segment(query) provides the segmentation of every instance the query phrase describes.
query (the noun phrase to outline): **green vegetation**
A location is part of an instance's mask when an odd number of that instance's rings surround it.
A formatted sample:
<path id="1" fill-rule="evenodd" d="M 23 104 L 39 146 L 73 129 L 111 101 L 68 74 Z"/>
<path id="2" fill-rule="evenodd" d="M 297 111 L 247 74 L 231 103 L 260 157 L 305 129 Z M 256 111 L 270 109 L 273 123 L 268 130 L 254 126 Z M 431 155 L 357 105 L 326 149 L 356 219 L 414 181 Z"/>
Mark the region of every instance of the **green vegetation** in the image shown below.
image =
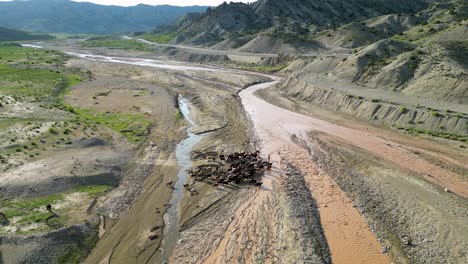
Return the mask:
<path id="1" fill-rule="evenodd" d="M 244 64 L 240 65 L 235 65 L 233 66 L 241 70 L 258 72 L 267 73 L 272 73 L 280 71 L 286 68 L 289 65 L 285 65 L 267 66 L 259 66 L 255 64 Z"/>
<path id="2" fill-rule="evenodd" d="M 10 96 L 17 101 L 40 102 L 56 102 L 67 87 L 74 85 L 81 81 L 80 76 L 75 75 L 70 72 L 63 65 L 66 58 L 63 54 L 53 51 L 25 48 L 18 46 L 0 46 L 0 94 Z"/>
<path id="3" fill-rule="evenodd" d="M 62 90 L 69 85 L 67 78 L 61 74 L 53 70 L 28 68 L 13 68 L 9 66 L 0 64 L 0 74 L 2 77 L 2 84 L 0 87 L 0 92 L 5 95 L 9 95 L 18 101 L 41 102 L 40 101 L 52 100 L 55 94 L 58 94 Z"/>
<path id="4" fill-rule="evenodd" d="M 173 39 L 176 37 L 176 34 L 171 33 L 169 34 L 159 34 L 151 33 L 147 33 L 140 36 L 141 38 L 152 42 L 163 44 L 167 44 Z"/>
<path id="5" fill-rule="evenodd" d="M 81 117 L 85 119 L 89 122 L 96 124 L 101 124 L 108 127 L 126 137 L 129 141 L 133 143 L 140 142 L 146 137 L 148 128 L 152 123 L 146 119 L 144 115 L 140 115 L 132 114 L 109 112 L 103 113 L 88 109 L 74 109 L 75 112 Z"/>
<path id="6" fill-rule="evenodd" d="M 99 237 L 97 232 L 95 232 L 82 241 L 81 242 L 80 240 L 78 245 L 74 247 L 70 247 L 60 256 L 59 257 L 57 261 L 58 264 L 77 264 L 82 263 L 84 259 L 94 247 L 98 241 Z"/>
<path id="7" fill-rule="evenodd" d="M 67 0 L 51 1 L 41 1 L 13 1 L 1 2 L 1 8 L 0 25 L 10 25 L 14 28 L 19 28 L 41 32 L 54 32 L 73 33 L 78 32 L 92 34 L 104 34 L 150 30 L 161 25 L 166 25 L 189 12 L 201 12 L 206 10 L 206 6 L 192 6 L 182 7 L 166 5 L 153 6 L 149 5 L 141 5 L 124 8 L 116 6 L 105 6 L 88 3 L 81 3 Z"/>
<path id="8" fill-rule="evenodd" d="M 14 41 L 35 40 L 44 40 L 53 39 L 53 37 L 49 35 L 45 34 L 40 34 L 28 33 L 23 31 L 1 27 L 0 28 L 0 42 L 5 41 Z"/>
<path id="9" fill-rule="evenodd" d="M 466 40 L 464 41 L 455 41 L 449 42 L 445 44 L 445 48 L 448 52 L 450 57 L 454 60 L 456 61 L 463 66 L 467 68 L 468 68 L 468 41 Z"/>
<path id="10" fill-rule="evenodd" d="M 398 129 L 403 130 L 410 133 L 421 134 L 431 135 L 431 136 L 443 138 L 457 141 L 466 142 L 468 141 L 468 136 L 466 135 L 462 135 L 454 133 L 449 132 L 433 131 L 420 129 L 413 127 L 398 127 Z"/>
<path id="11" fill-rule="evenodd" d="M 60 52 L 22 47 L 16 44 L 5 44 L 0 46 L 0 107 L 18 104 L 24 106 L 24 112 L 17 112 L 15 117 L 8 117 L 0 118 L 0 129 L 4 132 L 0 136 L 0 140 L 6 143 L 0 149 L 0 164 L 4 170 L 13 165 L 15 159 L 33 159 L 37 157 L 44 151 L 71 145 L 76 137 L 88 137 L 98 135 L 108 135 L 109 131 L 103 128 L 108 127 L 127 138 L 129 142 L 135 143 L 143 141 L 151 122 L 146 120 L 145 116 L 119 113 L 101 113 L 86 109 L 77 109 L 65 103 L 64 98 L 70 87 L 92 77 L 92 73 L 66 67 L 64 62 L 68 57 Z M 96 96 L 109 96 L 110 90 L 97 91 Z M 43 115 L 37 116 L 39 110 Z"/>
<path id="12" fill-rule="evenodd" d="M 44 110 L 51 109 L 62 120 L 70 117 L 65 113 L 60 113 L 60 109 L 64 108 L 62 100 L 67 88 L 81 81 L 82 76 L 86 76 L 78 71 L 65 67 L 64 63 L 67 58 L 64 54 L 58 52 L 40 49 L 25 48 L 18 45 L 0 45 L 0 107 L 16 104 L 26 103 L 25 108 L 26 112 L 31 111 L 31 107 Z M 33 158 L 39 155 L 40 151 L 45 149 L 45 145 L 39 146 L 39 141 L 60 142 L 59 134 L 62 130 L 57 127 L 50 127 L 51 120 L 46 116 L 38 118 L 33 118 L 18 112 L 18 117 L 6 117 L 0 119 L 0 127 L 4 132 L 1 136 L 0 140 L 10 143 L 0 149 L 0 154 L 3 158 L 2 164 L 8 164 L 9 157 L 18 155 L 28 158 Z M 43 133 L 42 128 L 51 133 Z M 69 137 L 62 142 L 69 142 Z M 21 129 L 17 132 L 12 128 Z"/>
<path id="13" fill-rule="evenodd" d="M 97 37 L 91 38 L 83 42 L 82 45 L 84 47 L 107 47 L 113 49 L 122 49 L 133 50 L 146 51 L 151 50 L 151 46 L 147 44 L 131 39 L 125 39 L 118 37 L 106 36 L 101 37 Z"/>
<path id="14" fill-rule="evenodd" d="M 75 193 L 84 193 L 91 199 L 101 196 L 112 187 L 105 185 L 93 185 L 91 186 L 82 186 L 70 189 L 63 192 L 40 197 L 34 198 L 17 198 L 9 200 L 4 200 L 0 202 L 0 210 L 6 215 L 7 219 L 15 218 L 15 223 L 19 226 L 26 226 L 32 224 L 37 224 L 41 223 L 45 225 L 40 228 L 45 229 L 49 229 L 45 224 L 45 220 L 52 214 L 45 209 L 48 204 L 52 205 L 60 203 L 66 203 L 66 196 Z M 57 212 L 60 216 L 62 211 L 65 212 L 67 208 L 59 208 Z M 68 220 L 64 214 L 61 219 L 65 222 Z M 73 207 L 73 204 L 68 206 Z"/>
<path id="15" fill-rule="evenodd" d="M 46 64 L 42 66 L 62 65 L 65 57 L 61 52 L 40 49 L 24 48 L 19 45 L 10 43 L 5 43 L 2 45 L 0 45 L 0 64 L 11 64 L 16 66 L 31 67 L 39 66 L 41 64 Z"/>
<path id="16" fill-rule="evenodd" d="M 281 32 L 277 32 L 273 33 L 267 33 L 266 35 L 271 37 L 280 38 L 286 40 L 295 41 L 312 42 L 317 42 L 311 37 L 310 37 L 306 34 L 291 33 Z"/>
<path id="17" fill-rule="evenodd" d="M 177 110 L 177 112 L 175 114 L 176 119 L 178 119 L 179 120 L 184 118 L 182 112 L 179 110 Z"/>

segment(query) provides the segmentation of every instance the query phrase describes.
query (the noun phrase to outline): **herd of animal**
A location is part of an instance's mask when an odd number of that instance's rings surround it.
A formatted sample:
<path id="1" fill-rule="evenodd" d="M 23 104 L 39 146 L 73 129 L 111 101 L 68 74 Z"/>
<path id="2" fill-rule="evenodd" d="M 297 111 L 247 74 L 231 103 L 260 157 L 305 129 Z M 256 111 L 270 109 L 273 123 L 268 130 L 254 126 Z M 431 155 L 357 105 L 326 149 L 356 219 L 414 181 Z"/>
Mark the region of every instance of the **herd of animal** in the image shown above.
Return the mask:
<path id="1" fill-rule="evenodd" d="M 258 180 L 259 176 L 264 172 L 272 168 L 272 162 L 270 162 L 270 157 L 266 160 L 261 157 L 259 151 L 253 152 L 236 152 L 228 155 L 220 154 L 213 152 L 207 155 L 207 164 L 200 165 L 195 169 L 189 171 L 189 175 L 198 181 L 203 181 L 211 184 L 216 187 L 220 185 L 227 184 L 233 182 L 237 184 L 246 183 L 252 184 L 257 186 L 261 186 L 262 182 Z"/>

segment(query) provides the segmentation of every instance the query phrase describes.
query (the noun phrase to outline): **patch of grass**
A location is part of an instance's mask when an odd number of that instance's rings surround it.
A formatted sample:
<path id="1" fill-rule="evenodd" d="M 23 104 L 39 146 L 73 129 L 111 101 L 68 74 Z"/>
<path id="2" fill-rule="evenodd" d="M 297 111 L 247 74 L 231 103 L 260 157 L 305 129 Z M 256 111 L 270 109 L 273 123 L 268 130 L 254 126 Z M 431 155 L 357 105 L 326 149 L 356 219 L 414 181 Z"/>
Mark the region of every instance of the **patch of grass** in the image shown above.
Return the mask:
<path id="1" fill-rule="evenodd" d="M 272 73 L 280 71 L 286 68 L 289 65 L 285 65 L 267 66 L 260 66 L 253 64 L 245 64 L 243 65 L 237 66 L 237 68 L 242 70 L 249 71 L 259 72 L 266 73 Z"/>
<path id="2" fill-rule="evenodd" d="M 52 97 L 57 90 L 64 86 L 66 81 L 61 74 L 51 70 L 27 68 L 13 68 L 7 65 L 0 65 L 0 75 L 2 79 L 2 84 L 0 88 L 1 93 L 12 97 L 16 100 L 22 101 L 39 102 L 53 99 Z"/>
<path id="3" fill-rule="evenodd" d="M 466 68 L 468 68 L 468 41 L 466 40 L 464 41 L 455 41 L 447 42 L 444 47 L 448 52 L 450 57 Z"/>
<path id="4" fill-rule="evenodd" d="M 270 37 L 273 37 L 282 39 L 290 41 L 298 41 L 309 42 L 313 43 L 317 41 L 314 39 L 306 34 L 295 33 L 289 32 L 273 32 L 271 33 L 267 33 L 266 35 Z M 326 35 L 328 36 L 332 36 L 331 32 Z"/>
<path id="5" fill-rule="evenodd" d="M 179 120 L 184 118 L 182 112 L 179 110 L 177 110 L 175 114 L 176 119 L 178 119 Z"/>
<path id="6" fill-rule="evenodd" d="M 466 135 L 462 135 L 454 133 L 442 131 L 435 131 L 419 129 L 414 127 L 399 127 L 398 129 L 404 130 L 411 133 L 422 134 L 431 135 L 431 136 L 443 138 L 453 140 L 455 141 L 466 142 L 468 141 L 468 136 Z"/>
<path id="7" fill-rule="evenodd" d="M 60 52 L 47 50 L 43 49 L 37 49 L 22 47 L 19 45 L 0 45 L 0 64 L 30 65 L 31 66 L 42 64 L 48 65 L 53 64 L 58 65 L 62 65 L 66 56 Z"/>
<path id="8" fill-rule="evenodd" d="M 47 205 L 51 204 L 51 205 L 59 203 L 65 199 L 67 195 L 78 192 L 82 193 L 86 193 L 89 197 L 94 198 L 101 196 L 109 190 L 112 186 L 102 185 L 94 185 L 90 186 L 85 186 L 75 187 L 63 192 L 35 198 L 17 198 L 9 200 L 0 201 L 0 210 L 6 215 L 7 219 L 16 218 L 16 224 L 20 226 L 28 225 L 34 223 L 44 223 L 45 221 L 51 214 L 45 210 Z"/>
<path id="9" fill-rule="evenodd" d="M 111 187 L 107 185 L 93 185 L 89 186 L 82 186 L 76 187 L 70 190 L 70 192 L 82 192 L 86 193 L 91 197 L 95 198 L 100 196 L 102 195 L 110 189 Z"/>
<path id="10" fill-rule="evenodd" d="M 119 37 L 112 37 L 105 36 L 99 37 L 91 38 L 82 42 L 82 47 L 107 47 L 113 49 L 120 49 L 137 50 L 146 51 L 151 50 L 151 46 L 147 44 L 131 39 L 123 39 Z"/>
<path id="11" fill-rule="evenodd" d="M 3 202 L 0 203 L 0 207 L 5 208 L 4 212 L 7 218 L 17 217 L 17 216 L 22 218 L 17 222 L 19 223 L 35 221 L 38 219 L 45 220 L 44 216 L 47 217 L 48 213 L 35 212 L 35 210 L 46 207 L 46 205 L 55 203 L 56 202 L 63 198 L 63 194 L 54 194 L 44 197 L 35 198 L 29 199 L 16 199 Z"/>
<path id="12" fill-rule="evenodd" d="M 140 36 L 141 38 L 152 42 L 163 44 L 167 44 L 173 39 L 176 37 L 176 34 L 171 33 L 169 34 L 161 34 L 147 33 Z"/>
<path id="13" fill-rule="evenodd" d="M 108 127 L 126 137 L 129 141 L 133 143 L 140 142 L 145 139 L 148 128 L 152 123 L 146 119 L 144 115 L 128 114 L 124 113 L 106 112 L 106 113 L 94 111 L 89 109 L 74 109 L 74 110 L 78 115 L 87 120 L 93 123 L 101 124 Z"/>
<path id="14" fill-rule="evenodd" d="M 0 46 L 0 93 L 11 97 L 18 101 L 39 102 L 53 102 L 57 100 L 66 88 L 74 85 L 81 81 L 80 77 L 76 75 L 70 75 L 63 66 L 67 57 L 59 52 L 39 49 L 26 48 L 15 46 Z"/>
<path id="15" fill-rule="evenodd" d="M 408 112 L 408 109 L 405 107 L 401 107 L 399 111 L 401 114 L 404 114 Z"/>
<path id="16" fill-rule="evenodd" d="M 64 252 L 60 255 L 57 261 L 58 264 L 75 264 L 82 263 L 84 259 L 89 253 L 96 244 L 99 238 L 97 232 L 93 232 L 82 241 L 77 241 L 79 245 L 75 246 L 71 246 Z"/>

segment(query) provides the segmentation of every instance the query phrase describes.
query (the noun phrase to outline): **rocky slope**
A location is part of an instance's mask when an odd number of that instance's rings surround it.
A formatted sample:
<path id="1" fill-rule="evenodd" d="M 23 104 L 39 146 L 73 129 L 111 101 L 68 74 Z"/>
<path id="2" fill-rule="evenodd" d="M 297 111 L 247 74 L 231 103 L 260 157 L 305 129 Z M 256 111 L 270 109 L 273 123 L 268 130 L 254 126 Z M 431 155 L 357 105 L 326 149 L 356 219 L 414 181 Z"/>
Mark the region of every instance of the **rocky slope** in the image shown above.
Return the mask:
<path id="1" fill-rule="evenodd" d="M 260 0 L 251 4 L 237 3 L 223 4 L 215 8 L 210 8 L 203 14 L 192 14 L 188 15 L 169 26 L 156 29 L 156 33 L 171 32 L 176 32 L 178 36 L 172 42 L 177 43 L 184 43 L 196 45 L 210 45 L 228 39 L 234 41 L 240 36 L 255 35 L 261 32 L 277 36 L 287 36 L 300 40 L 305 38 L 309 35 L 327 27 L 333 27 L 353 21 L 359 21 L 385 14 L 398 13 L 411 13 L 421 10 L 427 6 L 427 1 L 420 0 L 408 2 L 399 0 L 385 1 L 380 0 L 376 1 L 360 0 L 345 1 L 331 0 L 321 1 L 311 0 L 303 1 L 295 0 L 283 1 Z"/>
<path id="2" fill-rule="evenodd" d="M 432 100 L 464 104 L 468 103 L 466 61 L 468 50 L 468 29 L 466 21 L 468 6 L 461 2 L 453 1 L 449 3 L 433 5 L 428 9 L 415 15 L 388 15 L 375 18 L 358 23 L 351 23 L 336 30 L 323 32 L 317 39 L 327 47 L 354 48 L 352 55 L 341 61 L 333 60 L 334 63 L 325 65 L 322 61 L 319 68 L 317 60 L 306 62 L 307 66 L 297 69 L 296 73 L 306 79 L 310 78 L 311 68 L 313 73 L 320 73 L 333 80 L 344 80 L 367 86 L 371 88 L 427 98 Z"/>
<path id="3" fill-rule="evenodd" d="M 232 52 L 268 53 L 285 54 L 281 60 L 263 60 L 255 64 L 262 67 L 290 65 L 280 73 L 287 78 L 277 88 L 283 96 L 361 118 L 379 125 L 386 125 L 428 133 L 451 138 L 467 135 L 468 101 L 467 63 L 468 53 L 468 5 L 463 1 L 416 1 L 403 8 L 397 1 L 376 4 L 373 8 L 364 1 L 353 1 L 354 7 L 340 1 L 288 1 L 287 5 L 282 1 L 261 1 L 251 4 L 234 3 L 221 5 L 202 14 L 187 16 L 169 27 L 158 29 L 160 33 L 168 31 L 179 33 L 172 42 L 206 46 L 219 50 L 228 50 Z M 224 63 L 230 59 L 225 57 Z"/>

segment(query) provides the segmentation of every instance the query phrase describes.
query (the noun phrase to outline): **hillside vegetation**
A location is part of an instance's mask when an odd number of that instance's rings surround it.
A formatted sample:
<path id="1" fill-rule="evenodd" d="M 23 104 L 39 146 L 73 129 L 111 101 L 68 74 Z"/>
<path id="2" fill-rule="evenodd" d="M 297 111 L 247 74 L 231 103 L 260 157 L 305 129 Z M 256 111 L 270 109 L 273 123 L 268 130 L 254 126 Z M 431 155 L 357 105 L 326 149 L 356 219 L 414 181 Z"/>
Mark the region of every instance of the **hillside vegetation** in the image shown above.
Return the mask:
<path id="1" fill-rule="evenodd" d="M 2 27 L 0 27 L 0 41 L 13 41 L 34 40 L 43 40 L 52 39 L 53 37 L 49 35 L 43 34 L 33 34 L 25 32 L 18 30 L 10 29 Z"/>
<path id="2" fill-rule="evenodd" d="M 159 6 L 140 5 L 132 7 L 106 6 L 83 2 L 77 2 L 66 0 L 32 0 L 28 1 L 16 1 L 0 2 L 0 25 L 8 27 L 37 32 L 72 33 L 106 34 L 120 32 L 129 32 L 150 30 L 156 26 L 163 25 L 173 22 L 176 18 L 189 12 L 199 12 L 203 11 L 207 8 L 202 6 L 184 7 L 171 6 L 167 5 Z"/>

